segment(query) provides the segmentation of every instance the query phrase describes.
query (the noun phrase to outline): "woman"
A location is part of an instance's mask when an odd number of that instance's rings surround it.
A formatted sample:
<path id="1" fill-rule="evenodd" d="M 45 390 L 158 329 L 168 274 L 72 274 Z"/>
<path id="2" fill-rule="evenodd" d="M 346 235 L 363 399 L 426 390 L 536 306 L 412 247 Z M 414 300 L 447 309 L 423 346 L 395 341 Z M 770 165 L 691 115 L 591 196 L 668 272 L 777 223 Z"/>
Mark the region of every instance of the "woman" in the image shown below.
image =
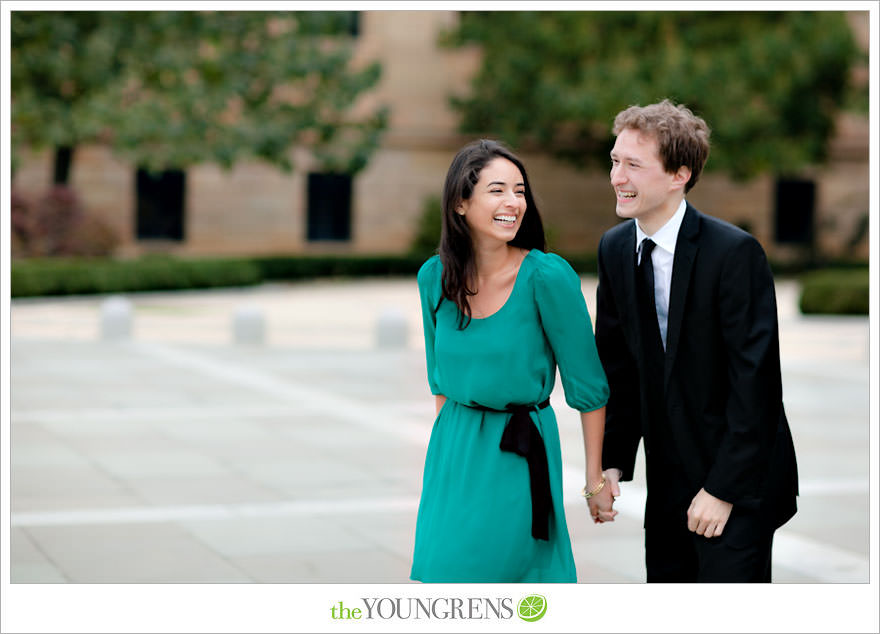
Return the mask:
<path id="1" fill-rule="evenodd" d="M 555 415 L 549 405 L 558 363 L 568 405 L 581 412 L 586 460 L 586 495 L 594 522 L 613 521 L 611 487 L 604 487 L 601 458 L 608 385 L 597 355 L 590 321 L 577 275 L 563 258 L 546 253 L 542 223 L 521 160 L 499 143 L 483 139 L 461 148 L 448 170 L 442 198 L 443 213 L 440 252 L 425 263 L 417 274 L 423 314 L 429 386 L 436 399 L 437 413 L 427 453 L 416 531 L 412 579 L 429 582 L 575 582 L 576 572 L 563 509 L 561 451 Z"/>

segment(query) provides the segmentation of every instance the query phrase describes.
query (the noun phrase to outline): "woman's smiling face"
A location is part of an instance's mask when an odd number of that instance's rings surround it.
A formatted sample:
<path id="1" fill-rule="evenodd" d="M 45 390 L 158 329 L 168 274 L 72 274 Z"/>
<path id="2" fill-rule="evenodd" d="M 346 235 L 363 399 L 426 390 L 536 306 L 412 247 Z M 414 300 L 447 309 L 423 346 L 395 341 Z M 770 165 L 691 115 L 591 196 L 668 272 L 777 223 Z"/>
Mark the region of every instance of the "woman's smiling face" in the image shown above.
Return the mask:
<path id="1" fill-rule="evenodd" d="M 504 158 L 498 157 L 487 163 L 481 171 L 470 198 L 462 201 L 456 211 L 464 216 L 475 244 L 488 240 L 506 243 L 515 237 L 521 225 L 526 209 L 525 184 L 520 170 L 510 161 Z"/>

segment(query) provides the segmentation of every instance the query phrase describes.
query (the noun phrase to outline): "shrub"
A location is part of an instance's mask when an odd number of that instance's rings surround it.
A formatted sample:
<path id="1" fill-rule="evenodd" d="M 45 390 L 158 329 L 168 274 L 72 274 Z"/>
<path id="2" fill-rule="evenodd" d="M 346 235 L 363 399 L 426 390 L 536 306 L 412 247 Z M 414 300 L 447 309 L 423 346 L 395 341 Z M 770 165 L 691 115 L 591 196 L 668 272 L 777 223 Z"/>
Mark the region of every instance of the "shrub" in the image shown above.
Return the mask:
<path id="1" fill-rule="evenodd" d="M 436 253 L 439 246 L 441 234 L 442 212 L 440 197 L 430 196 L 425 200 L 414 240 L 410 247 L 409 254 L 426 259 Z"/>
<path id="2" fill-rule="evenodd" d="M 157 290 L 179 290 L 250 285 L 270 280 L 287 281 L 332 277 L 341 278 L 404 276 L 414 277 L 425 260 L 423 255 L 327 256 L 271 256 L 235 259 L 185 259 L 152 255 L 137 260 L 123 261 L 101 258 L 35 258 L 13 259 L 11 269 L 11 296 L 17 297 L 129 292 Z M 579 273 L 595 273 L 595 256 L 585 255 L 567 258 Z"/>
<path id="3" fill-rule="evenodd" d="M 859 269 L 832 269 L 816 271 L 803 276 L 801 280 L 800 311 L 805 314 L 844 314 L 865 315 L 869 314 L 869 271 L 866 267 Z"/>
<path id="4" fill-rule="evenodd" d="M 152 290 L 170 290 L 227 286 L 241 286 L 259 283 L 262 279 L 259 267 L 249 260 L 219 259 L 189 260 L 150 256 L 139 260 L 125 261 L 85 258 L 53 258 L 14 260 L 11 266 L 11 293 L 12 297 L 129 292 Z"/>
<path id="5" fill-rule="evenodd" d="M 584 275 L 596 275 L 598 270 L 597 257 L 596 253 L 584 253 L 567 255 L 561 252 L 559 255 L 568 261 L 568 262 L 577 273 Z"/>
<path id="6" fill-rule="evenodd" d="M 422 256 L 414 255 L 398 256 L 392 255 L 380 256 L 273 256 L 252 258 L 252 262 L 260 269 L 262 277 L 267 280 L 297 280 L 324 277 L 347 277 L 415 275 L 424 260 Z"/>
<path id="7" fill-rule="evenodd" d="M 119 241 L 116 232 L 105 222 L 87 213 L 73 189 L 63 185 L 54 185 L 44 196 L 33 202 L 14 192 L 11 196 L 11 244 L 13 257 L 70 256 L 103 256 L 112 254 Z"/>
<path id="8" fill-rule="evenodd" d="M 180 259 L 167 256 L 149 256 L 136 260 L 124 261 L 96 258 L 37 258 L 13 260 L 11 268 L 11 296 L 16 297 L 146 291 L 151 290 L 175 290 L 252 285 L 267 280 L 298 280 L 325 277 L 346 277 L 415 275 L 424 260 L 415 256 L 346 256 L 271 257 L 212 259 Z"/>

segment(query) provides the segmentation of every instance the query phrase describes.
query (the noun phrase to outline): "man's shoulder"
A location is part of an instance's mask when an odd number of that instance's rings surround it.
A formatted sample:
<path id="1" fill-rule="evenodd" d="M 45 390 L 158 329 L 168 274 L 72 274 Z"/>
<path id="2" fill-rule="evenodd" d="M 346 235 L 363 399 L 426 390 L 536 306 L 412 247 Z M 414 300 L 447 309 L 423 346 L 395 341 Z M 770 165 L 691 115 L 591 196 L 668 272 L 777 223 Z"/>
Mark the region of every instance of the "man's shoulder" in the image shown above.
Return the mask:
<path id="1" fill-rule="evenodd" d="M 619 223 L 605 232 L 600 239 L 600 244 L 605 243 L 610 244 L 633 237 L 634 229 L 634 220 L 628 219 Z"/>
<path id="2" fill-rule="evenodd" d="M 756 238 L 742 228 L 732 223 L 708 214 L 690 206 L 696 220 L 700 237 L 705 240 L 720 245 L 728 245 L 733 246 L 748 243 L 757 243 Z"/>

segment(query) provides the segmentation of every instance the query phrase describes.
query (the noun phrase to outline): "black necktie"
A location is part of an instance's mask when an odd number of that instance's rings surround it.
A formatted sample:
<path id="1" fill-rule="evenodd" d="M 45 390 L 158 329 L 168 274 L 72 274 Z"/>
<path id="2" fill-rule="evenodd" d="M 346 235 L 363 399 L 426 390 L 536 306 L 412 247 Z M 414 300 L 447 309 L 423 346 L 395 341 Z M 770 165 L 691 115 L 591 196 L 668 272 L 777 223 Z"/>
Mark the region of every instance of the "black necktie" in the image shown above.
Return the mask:
<path id="1" fill-rule="evenodd" d="M 641 357 L 642 361 L 641 374 L 646 405 L 645 420 L 648 424 L 644 445 L 653 452 L 651 461 L 655 464 L 678 465 L 680 470 L 681 461 L 678 455 L 678 450 L 669 426 L 664 386 L 665 366 L 665 353 L 661 337 L 655 302 L 653 265 L 651 255 L 656 244 L 648 237 L 641 242 L 641 259 L 637 266 L 638 310 L 643 337 Z"/>
<path id="2" fill-rule="evenodd" d="M 637 267 L 640 284 L 639 295 L 639 306 L 647 339 L 646 344 L 651 345 L 659 343 L 662 349 L 662 341 L 660 334 L 658 318 L 656 310 L 654 287 L 654 274 L 651 254 L 656 244 L 649 238 L 644 238 L 641 244 L 641 259 Z"/>

